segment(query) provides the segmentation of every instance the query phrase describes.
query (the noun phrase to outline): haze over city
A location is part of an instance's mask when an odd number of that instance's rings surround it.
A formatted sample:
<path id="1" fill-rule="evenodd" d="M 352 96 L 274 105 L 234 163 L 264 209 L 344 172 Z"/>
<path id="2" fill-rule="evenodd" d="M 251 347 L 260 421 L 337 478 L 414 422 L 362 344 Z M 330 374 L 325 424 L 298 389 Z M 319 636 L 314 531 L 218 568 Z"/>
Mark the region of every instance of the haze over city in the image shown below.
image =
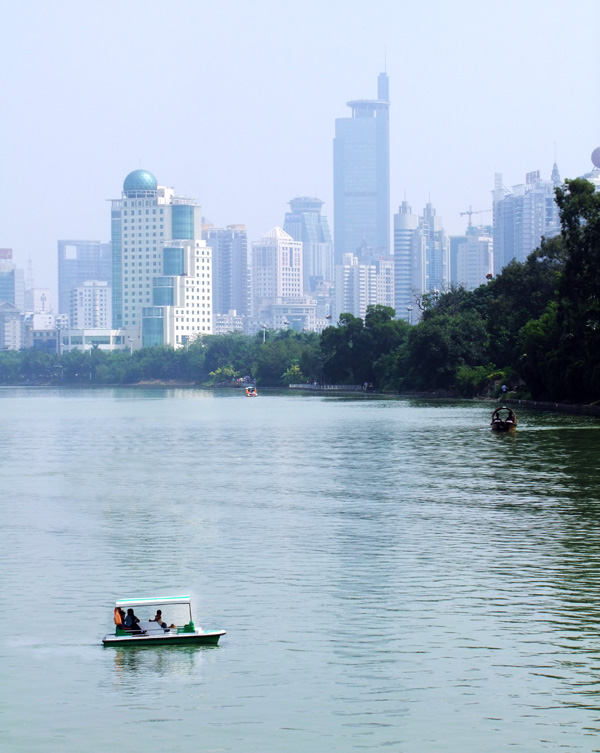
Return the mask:
<path id="1" fill-rule="evenodd" d="M 548 179 L 555 157 L 564 180 L 589 171 L 591 150 L 600 145 L 598 83 L 600 5 L 593 0 L 484 4 L 468 0 L 456 3 L 318 3 L 310 0 L 297 7 L 271 2 L 137 2 L 92 4 L 63 1 L 47 5 L 27 1 L 6 9 L 1 57 L 4 113 L 0 126 L 4 148 L 4 192 L 0 246 L 13 248 L 15 261 L 23 268 L 31 256 L 36 285 L 56 287 L 56 249 L 59 238 L 110 239 L 110 212 L 106 199 L 119 198 L 124 177 L 139 166 L 153 172 L 160 183 L 198 200 L 207 219 L 217 225 L 245 223 L 251 241 L 281 223 L 293 196 L 315 195 L 326 201 L 323 210 L 333 224 L 332 144 L 335 119 L 348 116 L 347 100 L 375 98 L 377 74 L 386 69 L 390 80 L 391 214 L 405 197 L 418 213 L 430 198 L 449 233 L 463 232 L 467 221 L 460 211 L 490 209 L 495 172 L 501 172 L 506 186 L 523 182 L 527 171 L 538 170 Z"/>

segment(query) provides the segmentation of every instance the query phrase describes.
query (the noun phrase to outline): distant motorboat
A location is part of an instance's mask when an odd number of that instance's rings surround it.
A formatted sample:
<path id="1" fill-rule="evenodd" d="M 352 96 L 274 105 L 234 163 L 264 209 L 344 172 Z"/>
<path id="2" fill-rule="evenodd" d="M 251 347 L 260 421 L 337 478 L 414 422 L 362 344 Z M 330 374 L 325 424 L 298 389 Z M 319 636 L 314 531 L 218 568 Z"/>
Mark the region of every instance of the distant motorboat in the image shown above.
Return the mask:
<path id="1" fill-rule="evenodd" d="M 256 387 L 252 386 L 246 388 L 245 392 L 247 397 L 255 397 L 257 396 L 257 392 Z"/>
<path id="2" fill-rule="evenodd" d="M 515 412 L 510 408 L 506 406 L 501 406 L 494 411 L 491 418 L 491 430 L 498 432 L 505 432 L 515 430 L 517 425 L 517 417 Z"/>

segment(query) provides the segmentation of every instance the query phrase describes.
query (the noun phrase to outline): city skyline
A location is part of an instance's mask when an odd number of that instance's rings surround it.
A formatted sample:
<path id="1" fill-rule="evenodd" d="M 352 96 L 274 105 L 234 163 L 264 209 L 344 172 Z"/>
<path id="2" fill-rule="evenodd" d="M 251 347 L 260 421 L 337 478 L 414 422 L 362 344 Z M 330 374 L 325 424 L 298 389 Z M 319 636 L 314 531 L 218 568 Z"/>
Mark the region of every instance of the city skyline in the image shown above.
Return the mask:
<path id="1" fill-rule="evenodd" d="M 491 209 L 495 172 L 502 172 L 507 187 L 523 182 L 527 172 L 538 170 L 547 180 L 555 157 L 564 179 L 589 171 L 589 155 L 599 142 L 600 105 L 594 96 L 600 52 L 595 38 L 600 7 L 590 0 L 578 0 L 566 8 L 559 2 L 504 3 L 500 9 L 468 1 L 449 6 L 436 1 L 425 9 L 382 1 L 370 10 L 350 1 L 343 11 L 309 1 L 303 15 L 291 24 L 286 10 L 263 3 L 203 4 L 202 10 L 185 0 L 171 6 L 168 16 L 158 13 L 158 4 L 133 1 L 125 6 L 109 1 L 97 9 L 91 25 L 82 6 L 63 0 L 48 8 L 26 1 L 7 10 L 7 22 L 13 31 L 2 50 L 4 72 L 0 92 L 7 105 L 0 132 L 7 147 L 4 163 L 5 199 L 2 204 L 3 247 L 12 248 L 19 268 L 32 257 L 36 287 L 50 286 L 56 299 L 56 242 L 63 238 L 109 239 L 109 204 L 124 174 L 143 166 L 183 194 L 196 197 L 206 219 L 221 228 L 233 223 L 245 223 L 250 243 L 280 223 L 290 196 L 318 196 L 325 202 L 323 212 L 333 221 L 333 175 L 331 155 L 335 118 L 345 117 L 347 100 L 372 96 L 373 81 L 385 61 L 390 80 L 390 214 L 406 199 L 416 208 L 433 202 L 449 234 L 464 233 L 466 223 L 460 211 Z M 259 47 L 254 41 L 266 26 L 272 30 L 270 45 Z M 35 222 L 26 211 L 34 194 L 37 202 Z M 193 41 L 201 41 L 203 54 L 199 61 Z M 182 93 L 195 90 L 191 100 Z"/>

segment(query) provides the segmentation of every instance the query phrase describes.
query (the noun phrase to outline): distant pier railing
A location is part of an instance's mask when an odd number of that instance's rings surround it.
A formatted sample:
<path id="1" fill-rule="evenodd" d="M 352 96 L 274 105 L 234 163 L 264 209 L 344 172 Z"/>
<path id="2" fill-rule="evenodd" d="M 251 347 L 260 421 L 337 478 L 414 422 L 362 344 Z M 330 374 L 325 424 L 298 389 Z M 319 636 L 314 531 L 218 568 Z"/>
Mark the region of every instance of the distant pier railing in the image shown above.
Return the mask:
<path id="1" fill-rule="evenodd" d="M 362 385 L 342 385 L 320 384 L 303 383 L 305 384 L 290 384 L 289 389 L 312 391 L 333 392 L 360 392 L 364 391 Z"/>

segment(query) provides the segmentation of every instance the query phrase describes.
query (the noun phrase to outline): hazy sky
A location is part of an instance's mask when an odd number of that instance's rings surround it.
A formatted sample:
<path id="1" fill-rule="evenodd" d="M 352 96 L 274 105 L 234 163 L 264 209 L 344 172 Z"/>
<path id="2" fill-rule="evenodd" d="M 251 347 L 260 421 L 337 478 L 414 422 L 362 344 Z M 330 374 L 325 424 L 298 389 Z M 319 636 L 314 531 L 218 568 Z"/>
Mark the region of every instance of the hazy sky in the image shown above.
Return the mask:
<path id="1" fill-rule="evenodd" d="M 490 208 L 494 174 L 501 171 L 507 187 L 524 181 L 526 172 L 538 169 L 549 179 L 555 150 L 562 177 L 575 177 L 591 169 L 590 154 L 600 143 L 600 2 L 596 0 L 428 0 L 304 0 L 296 4 L 273 0 L 104 0 L 92 3 L 85 0 L 22 1 L 3 5 L 0 65 L 2 184 L 0 247 L 12 247 L 18 265 L 24 268 L 32 256 L 36 286 L 56 286 L 57 239 L 110 239 L 109 198 L 119 198 L 125 174 L 140 166 L 154 173 L 159 183 L 198 200 L 207 219 L 218 225 L 246 223 L 251 241 L 283 222 L 288 200 L 299 195 L 316 195 L 326 202 L 324 210 L 333 226 L 332 145 L 335 118 L 348 116 L 347 100 L 376 97 L 376 79 L 386 60 L 390 83 L 391 194 L 392 214 L 405 197 L 419 213 L 430 196 L 449 233 L 463 232 L 467 220 L 459 211 Z M 491 212 L 473 218 L 491 222 Z"/>

